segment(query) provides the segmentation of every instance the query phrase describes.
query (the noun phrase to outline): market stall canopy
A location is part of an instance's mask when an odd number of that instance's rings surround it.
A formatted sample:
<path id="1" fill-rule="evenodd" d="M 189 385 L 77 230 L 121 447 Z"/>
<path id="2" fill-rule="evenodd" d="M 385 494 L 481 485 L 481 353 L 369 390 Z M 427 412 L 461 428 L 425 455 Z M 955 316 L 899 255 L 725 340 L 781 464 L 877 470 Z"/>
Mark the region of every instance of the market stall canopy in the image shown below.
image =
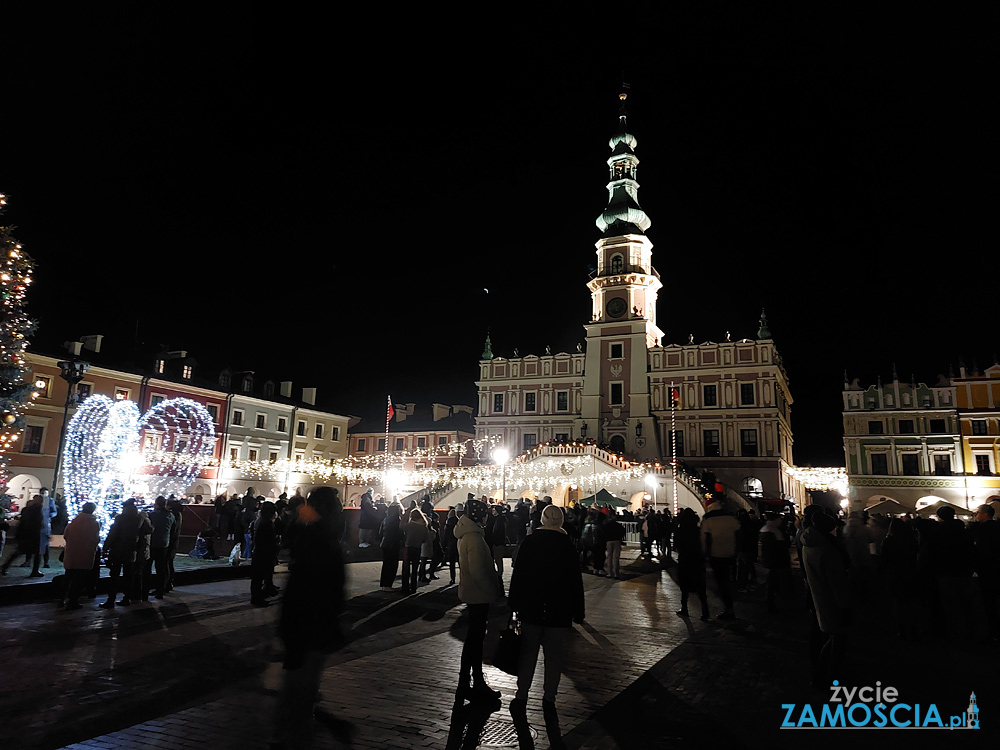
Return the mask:
<path id="1" fill-rule="evenodd" d="M 870 514 L 894 515 L 906 513 L 913 513 L 914 511 L 891 499 L 886 499 L 864 509 Z"/>
<path id="2" fill-rule="evenodd" d="M 943 507 L 951 507 L 955 512 L 956 516 L 960 516 L 971 517 L 972 513 L 969 509 L 961 507 L 945 501 L 937 501 L 917 511 L 919 517 L 928 518 L 935 516 L 938 510 Z"/>
<path id="3" fill-rule="evenodd" d="M 605 489 L 601 489 L 595 496 L 591 496 L 578 500 L 578 504 L 585 506 L 589 506 L 595 503 L 599 506 L 624 507 L 628 507 L 630 503 L 617 498 Z"/>

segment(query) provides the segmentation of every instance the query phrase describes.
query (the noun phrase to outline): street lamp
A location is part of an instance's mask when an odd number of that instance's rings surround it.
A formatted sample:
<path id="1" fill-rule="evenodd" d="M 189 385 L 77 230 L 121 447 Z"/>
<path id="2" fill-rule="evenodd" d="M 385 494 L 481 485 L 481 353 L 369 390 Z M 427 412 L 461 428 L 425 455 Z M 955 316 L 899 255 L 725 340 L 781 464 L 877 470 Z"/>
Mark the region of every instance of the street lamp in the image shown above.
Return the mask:
<path id="1" fill-rule="evenodd" d="M 89 370 L 90 363 L 75 359 L 58 362 L 61 378 L 67 382 L 67 394 L 64 409 L 64 414 L 61 428 L 59 445 L 54 472 L 52 491 L 53 495 L 57 492 L 59 475 L 61 468 L 68 417 L 68 411 L 70 404 L 76 402 L 74 388 L 83 378 Z"/>
<path id="2" fill-rule="evenodd" d="M 494 461 L 502 466 L 502 493 L 501 502 L 506 503 L 505 479 L 506 469 L 506 463 L 509 458 L 509 452 L 503 448 L 497 448 L 492 455 Z"/>
<path id="3" fill-rule="evenodd" d="M 653 475 L 647 475 L 645 479 L 646 485 L 652 488 L 654 510 L 658 509 L 657 508 L 656 492 L 657 482 L 657 478 Z"/>

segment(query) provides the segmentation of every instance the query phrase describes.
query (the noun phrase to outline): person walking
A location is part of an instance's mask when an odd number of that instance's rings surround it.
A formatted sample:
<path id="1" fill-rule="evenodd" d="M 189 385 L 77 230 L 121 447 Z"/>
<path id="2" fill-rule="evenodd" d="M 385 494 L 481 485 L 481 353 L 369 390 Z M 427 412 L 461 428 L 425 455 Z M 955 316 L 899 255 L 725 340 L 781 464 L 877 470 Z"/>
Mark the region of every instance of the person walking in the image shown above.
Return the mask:
<path id="1" fill-rule="evenodd" d="M 21 512 L 15 536 L 17 544 L 17 549 L 7 560 L 0 569 L 0 574 L 6 576 L 9 568 L 14 560 L 20 555 L 24 555 L 25 560 L 21 567 L 31 565 L 32 569 L 28 577 L 45 577 L 39 570 L 41 561 L 40 542 L 43 526 L 43 503 L 41 495 L 34 495 Z"/>
<path id="2" fill-rule="evenodd" d="M 825 638 L 825 642 L 812 655 L 812 681 L 815 686 L 826 687 L 834 677 L 844 680 L 843 672 L 848 631 L 852 615 L 848 569 L 837 545 L 837 519 L 826 513 L 817 513 L 812 516 L 812 522 L 802 535 L 803 561 L 815 615 L 816 625 Z"/>
<path id="3" fill-rule="evenodd" d="M 344 514 L 338 497 L 331 487 L 320 487 L 312 491 L 298 513 L 298 528 L 292 548 L 288 579 L 277 631 L 285 646 L 284 677 L 276 711 L 275 732 L 271 747 L 292 750 L 311 747 L 315 717 L 341 739 L 349 743 L 354 728 L 347 722 L 331 716 L 318 708 L 314 710 L 319 690 L 320 681 L 327 657 L 342 645 L 344 638 L 338 621 L 344 605 L 345 567 L 340 541 L 343 532 Z"/>
<path id="4" fill-rule="evenodd" d="M 492 701 L 500 698 L 500 692 L 492 689 L 486 682 L 483 671 L 483 645 L 487 630 L 489 606 L 501 597 L 491 550 L 485 539 L 483 527 L 488 515 L 488 505 L 470 497 L 465 507 L 465 513 L 457 522 L 454 533 L 458 544 L 460 571 L 458 597 L 466 605 L 469 621 L 468 631 L 463 647 L 460 666 L 460 678 L 456 696 L 458 700 L 473 700 Z"/>
<path id="5" fill-rule="evenodd" d="M 699 520 L 695 511 L 690 508 L 684 508 L 677 514 L 674 546 L 678 559 L 678 584 L 681 590 L 681 608 L 676 614 L 681 617 L 688 617 L 688 598 L 692 594 L 697 596 L 701 605 L 701 621 L 709 621 L 709 607 L 707 599 L 705 573 L 705 562 L 700 537 Z"/>
<path id="6" fill-rule="evenodd" d="M 724 611 L 717 618 L 726 621 L 735 620 L 733 586 L 732 576 L 734 559 L 737 553 L 737 538 L 739 523 L 736 518 L 723 507 L 720 501 L 709 502 L 710 509 L 703 518 L 701 525 L 701 535 L 705 554 L 708 559 L 724 605 Z"/>
<path id="7" fill-rule="evenodd" d="M 526 714 L 527 700 L 537 664 L 539 649 L 544 651 L 543 714 L 550 747 L 556 750 L 565 748 L 560 732 L 555 700 L 566 658 L 566 652 L 573 623 L 582 623 L 586 614 L 582 575 L 573 543 L 563 527 L 564 513 L 559 507 L 548 505 L 543 509 L 538 530 L 523 540 L 511 577 L 508 604 L 520 622 L 522 641 L 517 678 L 517 692 L 509 708 L 516 727 L 521 748 L 531 747 Z"/>
<path id="8" fill-rule="evenodd" d="M 94 568 L 94 558 L 97 554 L 97 549 L 101 542 L 101 523 L 94 516 L 94 511 L 98 509 L 96 503 L 84 503 L 76 517 L 66 525 L 63 535 L 66 540 L 66 548 L 63 554 L 63 566 L 66 570 L 66 609 L 80 609 L 80 594 L 87 584 L 87 580 Z"/>

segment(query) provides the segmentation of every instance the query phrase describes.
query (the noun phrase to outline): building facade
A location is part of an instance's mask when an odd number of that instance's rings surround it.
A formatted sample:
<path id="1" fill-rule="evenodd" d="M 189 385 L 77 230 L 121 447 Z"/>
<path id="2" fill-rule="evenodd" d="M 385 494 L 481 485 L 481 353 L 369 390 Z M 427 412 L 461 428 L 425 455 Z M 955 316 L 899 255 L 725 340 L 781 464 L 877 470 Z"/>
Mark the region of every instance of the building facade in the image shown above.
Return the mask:
<path id="1" fill-rule="evenodd" d="M 849 500 L 851 508 L 866 508 L 889 498 L 914 511 L 941 500 L 969 510 L 988 501 L 1000 500 L 1000 479 L 997 475 L 1000 455 L 1000 364 L 983 371 L 970 373 L 962 366 L 958 376 L 940 377 L 936 385 L 900 382 L 895 374 L 891 382 L 862 387 L 856 379 L 844 386 L 843 398 L 844 448 L 849 481 Z"/>
<path id="2" fill-rule="evenodd" d="M 471 444 L 474 439 L 473 410 L 470 406 L 433 403 L 428 407 L 412 403 L 393 404 L 394 413 L 389 425 L 387 444 L 385 425 L 381 420 L 365 419 L 352 426 L 349 441 L 351 456 L 360 462 L 367 462 L 371 469 L 370 483 L 349 486 L 347 493 L 347 505 L 359 506 L 361 495 L 370 487 L 376 495 L 404 497 L 424 486 L 432 486 L 444 481 L 450 469 L 474 465 L 479 460 Z M 415 475 L 424 477 L 426 484 L 393 483 L 393 477 Z"/>
<path id="3" fill-rule="evenodd" d="M 506 358 L 493 356 L 490 339 L 480 362 L 476 437 L 495 436 L 515 455 L 542 443 L 592 440 L 629 460 L 668 463 L 675 455 L 695 471 L 711 470 L 729 488 L 753 498 L 776 498 L 804 504 L 806 490 L 784 470 L 792 466 L 791 394 L 788 379 L 763 315 L 756 340 L 712 342 L 664 345 L 657 321 L 657 296 L 663 282 L 652 264 L 652 244 L 645 234 L 651 223 L 638 201 L 636 138 L 629 132 L 623 104 L 619 132 L 610 139 L 608 205 L 596 221 L 602 235 L 596 244 L 596 273 L 587 285 L 592 300 L 591 319 L 585 322 L 586 345 L 577 352 Z"/>
<path id="4" fill-rule="evenodd" d="M 302 388 L 301 400 L 292 397 L 292 383 L 255 383 L 253 373 L 224 370 L 215 381 L 196 377 L 197 363 L 183 351 L 158 353 L 148 370 L 141 371 L 101 364 L 101 337 L 97 336 L 75 343 L 73 351 L 61 358 L 28 351 L 26 358 L 39 394 L 29 409 L 19 452 L 11 455 L 8 492 L 20 506 L 43 486 L 53 486 L 63 424 L 72 419 L 78 404 L 97 393 L 113 400 L 133 400 L 143 414 L 174 398 L 186 398 L 205 406 L 215 431 L 210 459 L 183 491 L 186 496 L 202 495 L 206 500 L 222 492 L 244 492 L 251 485 L 258 494 L 277 496 L 281 492 L 307 491 L 314 483 L 306 465 L 310 461 L 326 462 L 347 457 L 347 430 L 353 418 L 316 408 L 316 388 Z M 184 439 L 167 439 L 173 428 L 160 424 L 149 424 L 140 432 L 140 444 L 148 456 L 166 450 L 182 451 L 188 446 Z M 59 362 L 73 357 L 89 362 L 89 370 L 75 387 L 67 409 L 68 384 L 61 376 Z M 60 475 L 57 491 L 62 492 L 64 477 Z"/>

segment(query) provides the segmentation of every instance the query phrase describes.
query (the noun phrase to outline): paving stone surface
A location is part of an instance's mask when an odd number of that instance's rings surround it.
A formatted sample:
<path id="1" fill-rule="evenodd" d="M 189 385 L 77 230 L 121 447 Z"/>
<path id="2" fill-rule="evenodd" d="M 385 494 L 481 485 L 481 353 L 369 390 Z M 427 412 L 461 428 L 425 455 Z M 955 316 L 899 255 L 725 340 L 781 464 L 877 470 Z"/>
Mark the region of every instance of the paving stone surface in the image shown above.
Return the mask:
<path id="1" fill-rule="evenodd" d="M 53 602 L 0 607 L 0 666 L 4 687 L 0 703 L 0 750 L 27 748 L 267 748 L 280 680 L 281 643 L 274 636 L 279 604 L 263 609 L 251 608 L 245 580 L 182 586 L 162 600 L 107 612 L 90 603 L 74 613 L 56 609 Z M 825 703 L 831 691 L 809 687 L 807 654 L 810 616 L 801 602 L 783 601 L 780 614 L 767 614 L 761 586 L 738 596 L 736 622 L 684 620 L 674 614 L 680 600 L 673 569 L 629 557 L 625 581 L 585 575 L 587 619 L 572 631 L 569 662 L 557 701 L 564 740 L 571 750 L 613 750 L 621 748 L 776 748 L 881 746 L 903 738 L 919 747 L 942 741 L 942 735 L 893 735 L 874 729 L 781 729 L 784 704 Z M 488 680 L 504 694 L 496 709 L 455 708 L 454 690 L 467 617 L 446 575 L 410 596 L 378 591 L 378 563 L 349 564 L 349 599 L 343 620 L 348 634 L 345 647 L 329 658 L 323 679 L 321 709 L 354 723 L 356 748 L 474 748 L 482 731 L 485 747 L 495 747 L 510 719 L 506 709 L 515 687 L 515 679 L 487 666 Z M 908 701 L 936 702 L 944 713 L 964 712 L 972 688 L 979 699 L 983 730 L 948 733 L 947 742 L 962 747 L 985 743 L 1000 723 L 997 644 L 949 631 L 950 622 L 935 623 L 920 641 L 902 642 L 893 638 L 888 609 L 877 597 L 855 619 L 846 684 L 893 684 Z M 549 747 L 540 708 L 541 661 L 527 711 L 540 748 Z M 486 651 L 489 655 L 508 613 L 501 605 L 492 612 Z M 316 747 L 346 747 L 319 727 Z M 710 593 L 713 614 L 722 610 L 717 599 Z"/>

